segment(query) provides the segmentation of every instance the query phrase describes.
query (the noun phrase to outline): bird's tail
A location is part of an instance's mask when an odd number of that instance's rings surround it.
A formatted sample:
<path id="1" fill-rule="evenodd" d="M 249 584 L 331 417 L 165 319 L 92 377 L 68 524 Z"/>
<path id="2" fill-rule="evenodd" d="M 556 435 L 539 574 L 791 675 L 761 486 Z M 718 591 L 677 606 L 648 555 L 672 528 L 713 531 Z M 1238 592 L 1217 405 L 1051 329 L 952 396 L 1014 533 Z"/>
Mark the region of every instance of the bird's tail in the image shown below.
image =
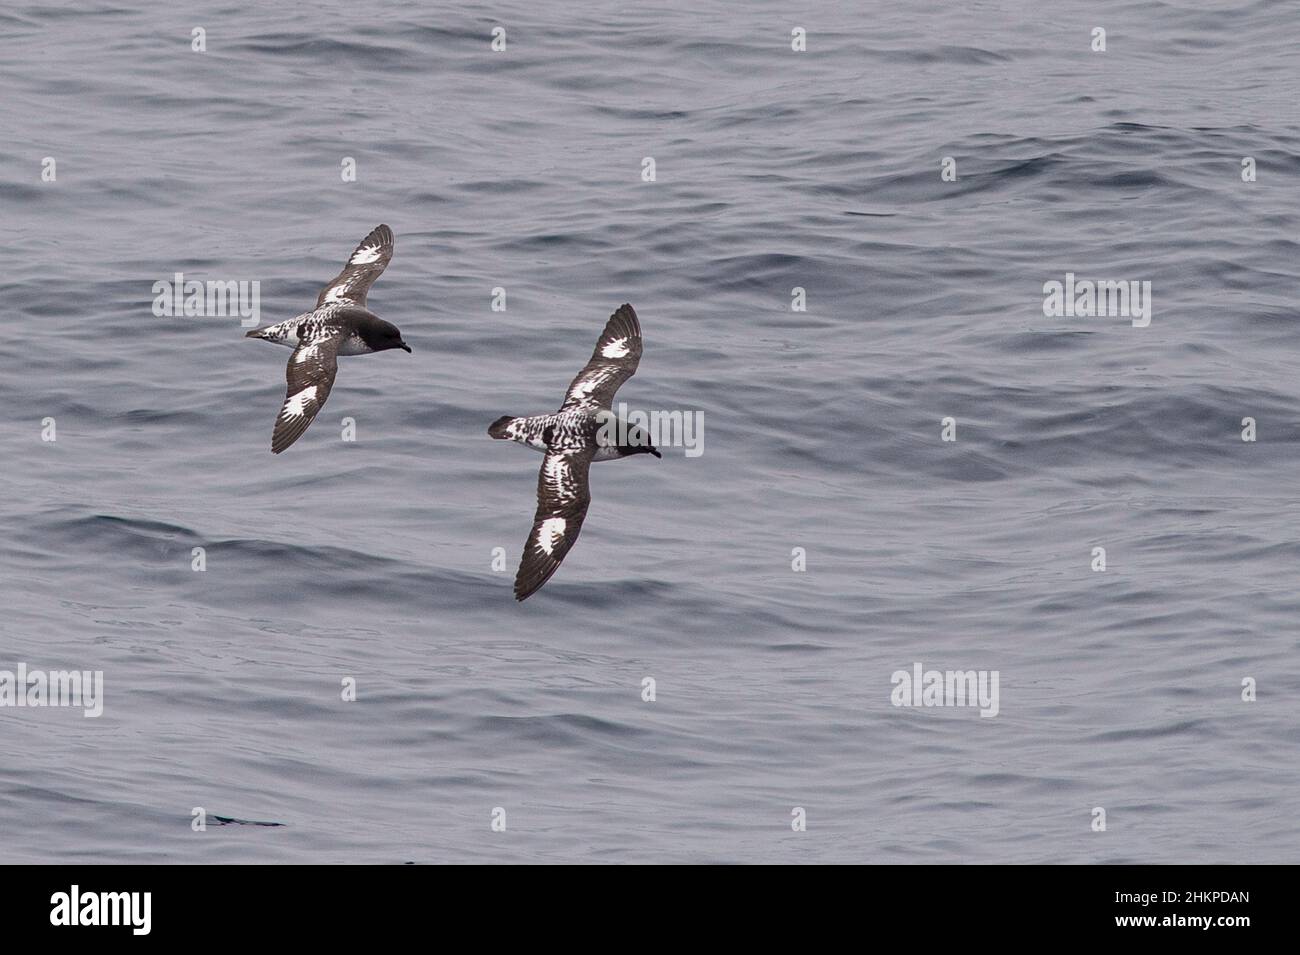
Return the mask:
<path id="1" fill-rule="evenodd" d="M 502 416 L 493 422 L 488 429 L 488 434 L 495 439 L 505 439 L 509 438 L 508 429 L 511 423 L 516 420 L 514 416 Z"/>

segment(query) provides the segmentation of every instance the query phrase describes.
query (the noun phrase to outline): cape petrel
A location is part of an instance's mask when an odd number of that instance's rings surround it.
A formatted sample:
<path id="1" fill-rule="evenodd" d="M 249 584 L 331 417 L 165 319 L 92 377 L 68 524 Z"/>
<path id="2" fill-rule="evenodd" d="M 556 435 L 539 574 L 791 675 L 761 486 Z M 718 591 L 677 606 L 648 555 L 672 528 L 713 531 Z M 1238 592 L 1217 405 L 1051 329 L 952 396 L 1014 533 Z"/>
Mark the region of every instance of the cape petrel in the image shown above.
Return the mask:
<path id="1" fill-rule="evenodd" d="M 328 398 L 337 371 L 337 356 L 361 355 L 398 348 L 411 352 L 398 328 L 366 309 L 366 294 L 392 258 L 394 236 L 389 226 L 380 224 L 359 243 L 340 273 L 321 290 L 314 310 L 285 321 L 246 333 L 246 337 L 258 338 L 295 349 L 286 367 L 287 393 L 272 435 L 272 451 L 278 454 L 294 443 L 305 431 Z"/>
<path id="2" fill-rule="evenodd" d="M 618 387 L 635 373 L 642 353 L 641 329 L 633 306 L 624 303 L 609 319 L 589 361 L 569 386 L 563 404 L 556 413 L 521 417 L 503 416 L 488 426 L 491 438 L 516 441 L 545 454 L 539 473 L 536 513 L 514 584 L 514 597 L 521 602 L 541 588 L 555 572 L 576 541 L 590 502 L 588 471 L 590 462 L 612 460 L 640 453 L 662 457 L 644 430 L 616 420 L 610 406 Z"/>

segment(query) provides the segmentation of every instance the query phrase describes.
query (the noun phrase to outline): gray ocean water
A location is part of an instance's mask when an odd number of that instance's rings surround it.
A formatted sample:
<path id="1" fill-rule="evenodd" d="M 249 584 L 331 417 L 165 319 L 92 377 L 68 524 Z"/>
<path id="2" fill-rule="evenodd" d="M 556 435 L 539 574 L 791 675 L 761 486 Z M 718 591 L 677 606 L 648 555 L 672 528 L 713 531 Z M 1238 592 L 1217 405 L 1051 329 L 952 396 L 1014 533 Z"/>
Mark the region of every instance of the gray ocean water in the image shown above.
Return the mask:
<path id="1" fill-rule="evenodd" d="M 1298 861 L 1300 363 L 1300 7 L 1290 2 L 630 4 L 10 4 L 0 11 L 0 292 L 7 334 L 0 338 L 0 669 L 103 671 L 103 710 L 0 706 L 0 862 L 639 862 L 1130 863 Z M 510 586 L 533 513 L 539 456 L 485 435 L 496 416 L 553 410 L 615 307 L 635 304 L 646 336 L 640 371 L 618 394 L 632 408 L 700 411 L 705 451 L 599 465 L 582 539 L 544 590 L 518 605 Z M 245 337 L 237 317 L 155 317 L 153 283 L 173 278 L 258 281 L 263 324 L 304 312 L 361 237 L 382 221 L 397 234 L 395 257 L 368 300 L 414 349 L 343 360 L 330 402 L 305 437 L 279 457 L 268 450 L 289 352 Z M 1151 319 L 1044 316 L 1044 284 L 1066 276 L 1151 282 Z M 893 706 L 892 674 L 913 668 L 998 671 L 999 709 Z"/>

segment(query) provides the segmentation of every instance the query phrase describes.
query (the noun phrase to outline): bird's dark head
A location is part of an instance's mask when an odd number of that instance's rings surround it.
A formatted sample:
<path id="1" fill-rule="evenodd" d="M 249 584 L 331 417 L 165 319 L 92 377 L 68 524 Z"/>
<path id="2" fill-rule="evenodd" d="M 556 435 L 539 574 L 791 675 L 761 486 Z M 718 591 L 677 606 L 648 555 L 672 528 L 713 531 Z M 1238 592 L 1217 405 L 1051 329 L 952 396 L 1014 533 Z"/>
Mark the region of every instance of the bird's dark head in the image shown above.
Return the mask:
<path id="1" fill-rule="evenodd" d="M 598 442 L 616 445 L 618 457 L 624 457 L 644 453 L 652 454 L 657 458 L 663 457 L 652 443 L 650 434 L 639 425 L 619 418 L 610 411 L 604 410 L 596 414 L 604 439 L 598 434 Z"/>
<path id="2" fill-rule="evenodd" d="M 645 453 L 651 454 L 657 458 L 663 457 L 658 450 L 647 442 L 643 444 L 634 443 L 620 447 L 621 456 L 628 456 L 636 454 Z"/>
<path id="3" fill-rule="evenodd" d="M 404 342 L 400 330 L 392 324 L 382 320 L 377 320 L 361 326 L 359 333 L 368 346 L 375 351 L 381 351 L 399 348 L 411 354 L 411 348 Z"/>

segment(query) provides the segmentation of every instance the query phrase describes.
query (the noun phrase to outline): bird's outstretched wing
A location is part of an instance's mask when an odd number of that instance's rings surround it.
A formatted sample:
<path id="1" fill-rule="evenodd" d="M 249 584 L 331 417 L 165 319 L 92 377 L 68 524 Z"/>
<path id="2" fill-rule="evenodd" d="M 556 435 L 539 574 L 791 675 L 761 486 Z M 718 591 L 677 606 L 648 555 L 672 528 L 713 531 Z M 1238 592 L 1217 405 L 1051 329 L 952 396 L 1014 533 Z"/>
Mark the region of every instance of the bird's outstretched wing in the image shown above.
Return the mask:
<path id="1" fill-rule="evenodd" d="M 351 303 L 365 307 L 367 293 L 377 278 L 382 274 L 392 257 L 394 241 L 394 236 L 389 226 L 381 224 L 365 237 L 352 254 L 341 272 L 322 289 L 317 301 L 317 308 L 332 303 Z"/>
<path id="2" fill-rule="evenodd" d="M 344 336 L 341 328 L 320 328 L 315 337 L 300 337 L 299 342 L 288 361 L 286 369 L 287 390 L 285 402 L 275 423 L 272 441 L 272 451 L 278 454 L 295 442 L 305 431 L 319 411 L 330 393 L 337 369 L 337 353 Z M 307 331 L 309 326 L 302 326 L 301 331 Z"/>
<path id="3" fill-rule="evenodd" d="M 540 470 L 538 486 L 538 503 L 532 530 L 526 544 L 514 585 L 514 595 L 520 602 L 537 591 L 554 574 L 578 537 L 590 500 L 588 475 L 593 449 L 578 448 L 569 450 L 548 450 Z"/>
<path id="4" fill-rule="evenodd" d="M 590 360 L 569 386 L 561 411 L 582 407 L 594 409 L 609 407 L 618 388 L 635 373 L 642 353 L 642 335 L 637 315 L 630 304 L 623 304 L 609 319 L 600 337 Z"/>

